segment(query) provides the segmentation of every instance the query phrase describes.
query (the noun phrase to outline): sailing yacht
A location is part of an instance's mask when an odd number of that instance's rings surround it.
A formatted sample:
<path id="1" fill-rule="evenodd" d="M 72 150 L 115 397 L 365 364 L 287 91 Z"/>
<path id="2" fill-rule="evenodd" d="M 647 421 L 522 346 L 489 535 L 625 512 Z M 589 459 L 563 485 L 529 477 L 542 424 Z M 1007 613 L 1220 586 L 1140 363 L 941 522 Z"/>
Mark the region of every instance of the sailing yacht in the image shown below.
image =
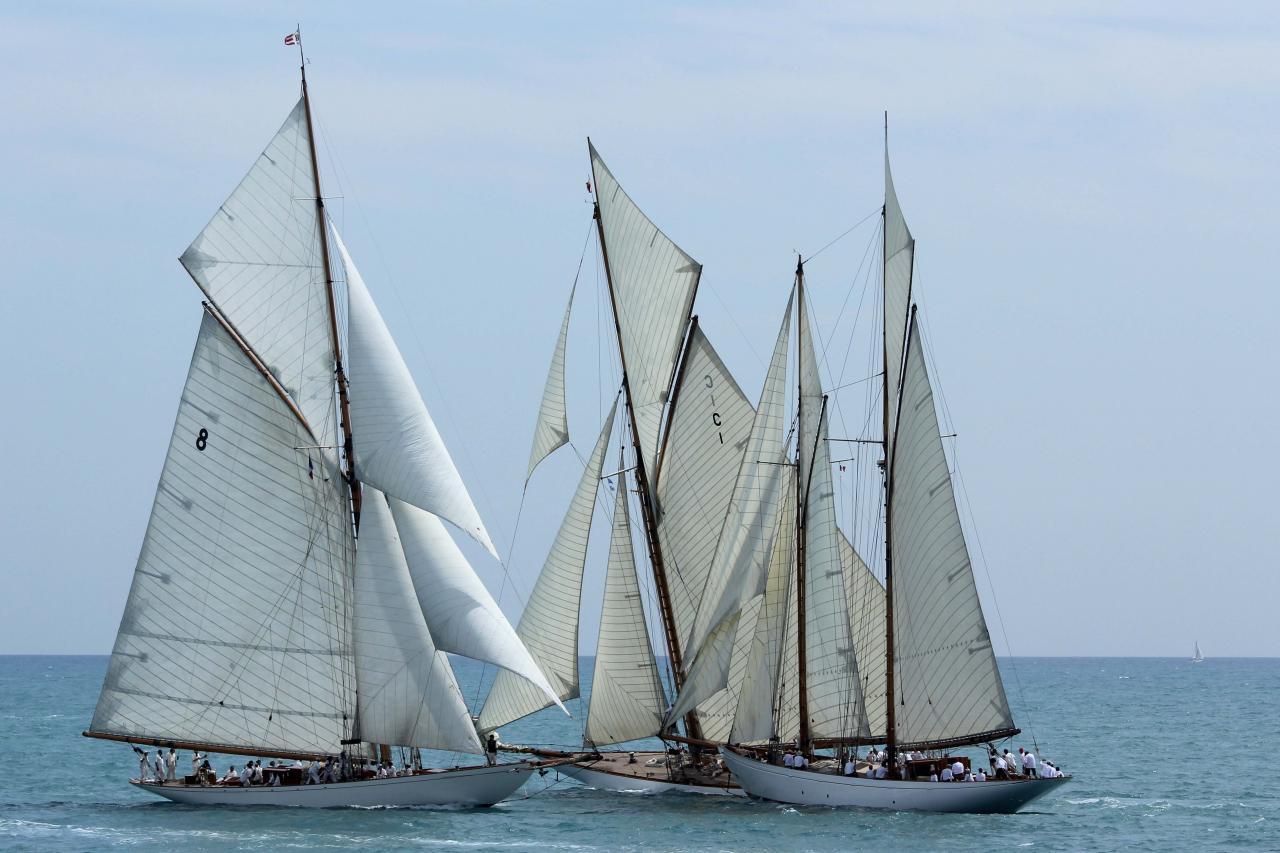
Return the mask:
<path id="1" fill-rule="evenodd" d="M 574 757 L 558 770 L 594 787 L 622 791 L 675 791 L 742 796 L 719 762 L 714 748 L 727 740 L 734 705 L 729 690 L 711 689 L 672 724 L 666 712 L 670 704 L 653 649 L 640 593 L 640 572 L 646 569 L 653 586 L 672 688 L 685 688 L 686 664 L 701 626 L 700 606 L 755 413 L 692 313 L 702 267 L 652 222 L 624 190 L 589 140 L 594 196 L 593 216 L 608 287 L 622 372 L 619 397 L 608 414 L 516 630 L 562 702 L 579 696 L 578 641 L 583 582 L 592 517 L 618 407 L 625 423 L 627 463 L 614 479 L 615 503 L 596 660 L 585 723 L 583 749 L 570 753 L 537 752 L 546 758 Z M 565 403 L 565 351 L 573 299 L 571 291 L 542 396 L 525 483 L 542 460 L 569 441 Z M 478 719 L 484 733 L 550 706 L 549 698 L 505 670 L 498 675 Z M 633 554 L 627 493 L 635 493 L 648 564 L 638 564 Z M 657 736 L 666 741 L 663 751 L 624 751 L 605 747 Z"/>
<path id="2" fill-rule="evenodd" d="M 1200 648 L 1196 640 L 1194 647 L 1194 651 L 1193 655 L 1192 662 L 1199 663 L 1204 661 Z"/>
<path id="3" fill-rule="evenodd" d="M 562 708 L 558 696 L 446 530 L 445 521 L 467 533 L 497 557 L 483 523 L 372 296 L 328 217 L 319 179 L 304 61 L 300 99 L 251 169 L 179 260 L 204 295 L 202 320 L 161 477 L 103 688 L 86 736 L 140 745 L 295 761 L 269 773 L 284 784 L 219 785 L 202 773 L 166 781 L 130 780 L 147 793 L 189 804 L 318 806 L 490 805 L 510 796 L 544 761 L 423 769 L 420 749 L 479 754 L 486 752 L 447 658 L 450 652 L 495 664 L 527 690 Z M 305 785 L 304 762 L 342 767 L 327 783 Z M 337 267 L 345 280 L 345 336 L 340 333 Z M 386 773 L 395 746 L 409 759 L 402 770 Z"/>
<path id="4" fill-rule="evenodd" d="M 766 509 L 777 528 L 767 574 L 738 593 L 759 591 L 761 603 L 751 638 L 743 646 L 748 661 L 729 741 L 719 751 L 738 782 L 751 797 L 794 804 L 953 812 L 1012 812 L 1065 782 L 1069 777 L 1037 778 L 1012 768 L 995 779 L 977 782 L 945 781 L 958 761 L 962 778 L 970 770 L 968 756 L 953 751 L 965 746 L 994 744 L 1019 733 L 1011 714 L 980 603 L 957 508 L 911 291 L 915 245 L 894 192 L 886 147 L 883 219 L 883 361 L 881 407 L 885 563 L 883 589 L 862 581 L 863 561 L 844 541 L 837 525 L 828 432 L 828 396 L 824 394 L 805 295 L 804 264 L 798 262 L 792 296 L 796 315 L 797 397 L 794 446 L 790 466 L 770 466 L 787 478 L 786 500 Z M 784 744 L 807 758 L 808 767 L 778 760 Z M 873 761 L 857 761 L 857 747 L 885 744 Z M 775 350 L 775 363 L 787 355 L 786 319 Z M 772 365 L 766 384 L 779 381 Z"/>

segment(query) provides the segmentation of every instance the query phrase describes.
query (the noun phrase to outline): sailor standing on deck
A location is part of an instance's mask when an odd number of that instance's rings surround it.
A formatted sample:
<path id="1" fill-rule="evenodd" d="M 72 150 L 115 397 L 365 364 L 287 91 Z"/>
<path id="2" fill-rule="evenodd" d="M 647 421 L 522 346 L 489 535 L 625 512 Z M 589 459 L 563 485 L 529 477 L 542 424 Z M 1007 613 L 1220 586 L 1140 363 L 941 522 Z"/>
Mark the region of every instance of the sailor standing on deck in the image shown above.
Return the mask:
<path id="1" fill-rule="evenodd" d="M 165 777 L 165 763 L 162 751 L 158 747 L 154 755 L 155 782 L 162 782 Z"/>
<path id="2" fill-rule="evenodd" d="M 168 781 L 176 781 L 177 754 L 174 748 L 170 747 L 167 756 L 165 757 L 166 771 L 165 779 Z"/>
<path id="3" fill-rule="evenodd" d="M 488 736 L 486 743 L 486 759 L 489 766 L 494 766 L 497 764 L 498 750 L 498 741 L 495 733 L 491 732 Z M 634 753 L 631 760 L 634 762 Z"/>
<path id="4" fill-rule="evenodd" d="M 140 749 L 134 745 L 133 749 L 139 756 L 139 763 L 140 767 L 139 778 L 139 782 L 147 782 L 149 773 L 149 755 L 148 751 Z"/>
<path id="5" fill-rule="evenodd" d="M 1036 764 L 1036 759 L 1034 754 L 1020 747 L 1021 759 L 1024 775 L 1031 777 L 1036 777 L 1037 773 Z"/>

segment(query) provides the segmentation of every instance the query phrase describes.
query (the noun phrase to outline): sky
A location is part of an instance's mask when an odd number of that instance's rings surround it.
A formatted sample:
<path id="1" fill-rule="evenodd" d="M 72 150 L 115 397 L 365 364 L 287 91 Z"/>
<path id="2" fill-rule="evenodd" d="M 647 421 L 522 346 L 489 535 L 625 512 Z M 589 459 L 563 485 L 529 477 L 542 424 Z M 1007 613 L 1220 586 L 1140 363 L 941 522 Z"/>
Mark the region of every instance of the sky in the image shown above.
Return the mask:
<path id="1" fill-rule="evenodd" d="M 1197 638 L 1207 656 L 1280 655 L 1276 452 L 1276 244 L 1280 86 L 1276 15 L 1264 4 L 1065 3 L 631 4 L 74 3 L 54 0 L 0 11 L 3 272 L 0 277 L 4 390 L 0 434 L 8 486 L 0 497 L 0 653 L 108 653 L 117 628 L 201 315 L 198 292 L 176 261 L 279 126 L 298 96 L 297 54 L 281 41 L 301 21 L 329 204 L 511 571 L 466 544 L 467 553 L 514 620 L 535 578 L 581 467 L 569 450 L 544 462 L 520 500 L 533 422 L 552 346 L 589 229 L 587 136 L 648 215 L 705 267 L 696 313 L 750 399 L 756 399 L 795 263 L 880 209 L 885 110 L 898 195 L 917 242 L 917 292 L 965 486 L 970 545 L 998 653 L 1025 655 L 1188 655 Z M 569 343 L 569 406 L 574 445 L 587 454 L 612 382 L 595 248 L 587 250 Z M 810 296 L 822 335 L 843 341 L 860 295 L 857 269 L 876 226 L 874 216 L 809 263 Z M 599 601 L 605 535 L 596 535 L 585 598 Z M 594 649 L 595 615 L 583 622 L 582 652 Z"/>

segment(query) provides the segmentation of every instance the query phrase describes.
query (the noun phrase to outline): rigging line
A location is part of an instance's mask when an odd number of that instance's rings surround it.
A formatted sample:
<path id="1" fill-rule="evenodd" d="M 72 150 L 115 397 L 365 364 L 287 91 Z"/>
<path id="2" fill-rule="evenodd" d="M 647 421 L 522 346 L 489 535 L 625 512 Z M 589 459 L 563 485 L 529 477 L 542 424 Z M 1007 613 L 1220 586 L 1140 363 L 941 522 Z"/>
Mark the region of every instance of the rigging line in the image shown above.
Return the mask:
<path id="1" fill-rule="evenodd" d="M 699 280 L 699 290 L 708 290 L 714 296 L 728 318 L 745 342 L 749 350 L 759 363 L 763 366 L 767 364 L 755 347 L 753 339 L 747 335 L 727 304 L 713 285 Z"/>
<path id="2" fill-rule="evenodd" d="M 449 405 L 443 387 L 431 369 L 431 361 L 414 324 L 409 323 L 409 333 L 427 377 L 443 403 L 444 417 L 455 437 L 453 447 L 459 448 L 469 469 L 476 471 L 466 438 L 468 433 L 461 430 L 453 415 L 454 407 Z M 350 197 L 366 227 L 391 290 L 402 312 L 408 315 L 407 306 L 381 245 L 357 196 L 343 191 L 344 199 Z M 331 161 L 342 174 L 347 174 L 336 152 L 337 148 L 330 141 L 325 124 L 321 121 L 317 121 Z M 477 477 L 468 488 L 469 493 L 472 487 L 477 491 L 482 502 L 486 505 L 490 519 L 495 518 L 494 505 L 481 481 Z M 505 573 L 508 569 L 499 557 L 498 561 Z M 513 541 L 508 537 L 508 552 Z M 326 223 L 321 222 L 319 227 L 325 227 Z"/>
<path id="3" fill-rule="evenodd" d="M 878 206 L 872 211 L 832 240 L 810 255 L 803 259 L 806 264 L 811 260 L 824 252 L 867 221 L 873 217 L 881 213 L 882 207 Z"/>

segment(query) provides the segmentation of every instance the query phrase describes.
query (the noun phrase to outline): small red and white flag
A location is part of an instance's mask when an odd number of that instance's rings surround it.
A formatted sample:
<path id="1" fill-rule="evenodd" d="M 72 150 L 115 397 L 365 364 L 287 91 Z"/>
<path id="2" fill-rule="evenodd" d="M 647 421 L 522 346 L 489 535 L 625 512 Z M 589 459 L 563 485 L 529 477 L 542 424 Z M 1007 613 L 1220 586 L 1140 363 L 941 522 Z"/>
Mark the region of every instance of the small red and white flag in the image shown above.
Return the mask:
<path id="1" fill-rule="evenodd" d="M 294 33 L 289 34 L 284 37 L 284 44 L 288 46 L 294 45 L 299 43 L 300 39 L 299 33 L 295 31 Z"/>

